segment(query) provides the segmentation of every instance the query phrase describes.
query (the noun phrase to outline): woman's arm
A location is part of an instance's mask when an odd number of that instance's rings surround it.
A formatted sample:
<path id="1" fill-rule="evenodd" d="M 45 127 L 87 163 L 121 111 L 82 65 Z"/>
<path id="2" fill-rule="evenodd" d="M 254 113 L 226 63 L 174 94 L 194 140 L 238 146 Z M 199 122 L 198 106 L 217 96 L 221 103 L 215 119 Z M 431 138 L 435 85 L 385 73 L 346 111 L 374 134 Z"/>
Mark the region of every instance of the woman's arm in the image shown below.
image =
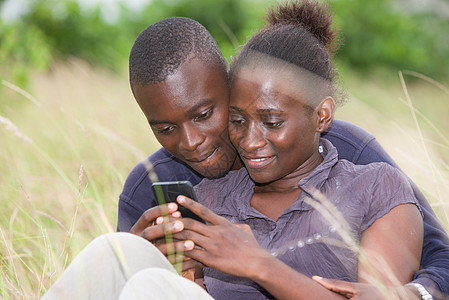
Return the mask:
<path id="1" fill-rule="evenodd" d="M 363 233 L 361 239 L 361 253 L 359 257 L 359 267 L 358 272 L 359 278 L 358 282 L 373 283 L 380 282 L 386 285 L 402 285 L 409 282 L 413 279 L 413 274 L 419 269 L 422 249 L 423 233 L 423 224 L 421 215 L 417 207 L 413 204 L 403 204 L 395 207 L 389 212 L 377 220 L 368 228 Z"/>
<path id="2" fill-rule="evenodd" d="M 412 204 L 403 204 L 395 207 L 388 213 L 375 221 L 372 225 L 363 232 L 361 240 L 361 254 L 359 260 L 359 283 L 346 282 L 341 280 L 327 279 L 316 276 L 312 278 L 328 289 L 349 298 L 366 299 L 389 299 L 393 294 L 402 299 L 422 299 L 416 287 L 403 285 L 411 281 L 415 272 L 419 269 L 421 255 L 423 235 L 423 225 L 421 216 L 416 206 Z"/>

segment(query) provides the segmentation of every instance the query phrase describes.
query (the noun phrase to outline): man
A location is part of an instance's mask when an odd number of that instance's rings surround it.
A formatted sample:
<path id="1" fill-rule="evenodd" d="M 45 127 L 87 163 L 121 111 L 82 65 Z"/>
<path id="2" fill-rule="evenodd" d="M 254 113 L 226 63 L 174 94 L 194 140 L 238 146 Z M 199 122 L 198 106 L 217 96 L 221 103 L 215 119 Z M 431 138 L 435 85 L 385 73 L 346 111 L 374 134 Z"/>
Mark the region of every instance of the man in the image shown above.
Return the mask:
<path id="1" fill-rule="evenodd" d="M 130 55 L 130 81 L 133 94 L 146 117 L 156 137 L 163 147 L 133 169 L 127 179 L 119 201 L 118 224 L 118 231 L 130 231 L 151 241 L 162 236 L 163 232 L 159 226 L 151 226 L 158 215 L 153 207 L 158 205 L 151 191 L 151 181 L 190 180 L 194 186 L 204 177 L 214 178 L 222 176 L 231 169 L 238 169 L 242 165 L 229 141 L 227 129 L 229 99 L 227 81 L 227 65 L 215 42 L 206 29 L 196 22 L 186 18 L 169 18 L 153 24 L 143 31 L 136 40 Z M 421 204 L 424 215 L 424 240 L 421 264 L 423 268 L 416 273 L 413 283 L 409 288 L 424 298 L 428 290 L 436 298 L 449 293 L 449 239 L 426 200 L 413 183 L 415 195 Z M 376 161 L 383 161 L 398 167 L 374 138 L 363 130 L 347 122 L 336 120 L 323 137 L 331 141 L 338 150 L 339 158 L 349 160 L 357 164 L 366 164 Z M 330 289 L 343 293 L 347 293 L 342 283 L 322 280 L 321 283 Z M 353 284 L 352 289 L 354 295 L 365 295 L 371 291 L 364 286 Z"/>

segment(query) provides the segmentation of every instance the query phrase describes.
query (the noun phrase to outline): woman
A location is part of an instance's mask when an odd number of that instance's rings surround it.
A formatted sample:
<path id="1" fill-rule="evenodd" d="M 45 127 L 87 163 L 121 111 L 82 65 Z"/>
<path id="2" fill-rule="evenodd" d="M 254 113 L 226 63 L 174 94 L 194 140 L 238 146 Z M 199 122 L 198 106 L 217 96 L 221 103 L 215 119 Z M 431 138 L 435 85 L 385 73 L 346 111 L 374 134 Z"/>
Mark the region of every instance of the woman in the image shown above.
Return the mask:
<path id="1" fill-rule="evenodd" d="M 310 277 L 314 275 L 352 281 L 369 282 L 373 277 L 385 284 L 403 284 L 410 281 L 419 264 L 422 241 L 422 219 L 410 186 L 401 173 L 384 164 L 378 163 L 360 167 L 346 161 L 339 161 L 336 149 L 328 142 L 320 139 L 320 134 L 330 126 L 334 117 L 336 90 L 334 83 L 335 73 L 331 61 L 335 32 L 331 30 L 331 18 L 325 7 L 318 3 L 305 2 L 285 4 L 269 14 L 270 24 L 251 38 L 231 65 L 230 136 L 246 168 L 231 172 L 222 179 L 202 181 L 196 190 L 200 202 L 219 215 L 236 224 L 245 224 L 243 231 L 218 218 L 208 219 L 212 227 L 184 221 L 184 231 L 174 236 L 193 240 L 198 247 L 184 254 L 206 265 L 204 282 L 208 292 L 215 298 L 272 298 L 320 298 L 336 296 L 315 283 Z M 358 244 L 365 255 L 359 255 Z"/>

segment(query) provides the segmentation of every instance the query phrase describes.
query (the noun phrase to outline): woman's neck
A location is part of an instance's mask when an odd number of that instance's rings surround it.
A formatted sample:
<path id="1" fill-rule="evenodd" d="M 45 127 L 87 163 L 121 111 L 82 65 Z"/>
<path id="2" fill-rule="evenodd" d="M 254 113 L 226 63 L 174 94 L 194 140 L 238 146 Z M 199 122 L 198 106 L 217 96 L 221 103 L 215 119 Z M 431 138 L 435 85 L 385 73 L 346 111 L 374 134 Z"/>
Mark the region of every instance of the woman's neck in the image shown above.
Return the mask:
<path id="1" fill-rule="evenodd" d="M 317 150 L 313 155 L 297 168 L 292 172 L 285 176 L 270 183 L 258 184 L 257 182 L 254 189 L 255 193 L 273 192 L 278 193 L 288 193 L 300 188 L 299 187 L 298 184 L 301 179 L 309 175 L 323 160 L 321 155 Z"/>

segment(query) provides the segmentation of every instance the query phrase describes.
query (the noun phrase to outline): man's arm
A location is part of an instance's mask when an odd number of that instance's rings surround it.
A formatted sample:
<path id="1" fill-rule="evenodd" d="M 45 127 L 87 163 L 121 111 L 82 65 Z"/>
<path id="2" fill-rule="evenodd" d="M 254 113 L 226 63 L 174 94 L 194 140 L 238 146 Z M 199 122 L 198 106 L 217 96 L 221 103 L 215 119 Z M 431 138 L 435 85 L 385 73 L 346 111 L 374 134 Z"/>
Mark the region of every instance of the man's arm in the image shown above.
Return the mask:
<path id="1" fill-rule="evenodd" d="M 158 205 L 151 190 L 152 181 L 179 181 L 188 180 L 194 185 L 198 184 L 202 178 L 200 175 L 192 170 L 185 164 L 175 158 L 165 149 L 161 148 L 150 156 L 145 161 L 141 162 L 135 166 L 128 176 L 125 182 L 124 187 L 119 199 L 118 212 L 117 231 L 129 232 L 146 210 Z"/>
<path id="2" fill-rule="evenodd" d="M 135 166 L 126 179 L 123 190 L 119 198 L 118 209 L 117 231 L 122 232 L 129 232 L 133 226 L 145 211 L 150 208 L 156 206 L 156 202 L 151 191 L 151 186 L 152 182 L 149 176 L 149 172 L 148 171 L 143 163 L 140 163 Z"/>

